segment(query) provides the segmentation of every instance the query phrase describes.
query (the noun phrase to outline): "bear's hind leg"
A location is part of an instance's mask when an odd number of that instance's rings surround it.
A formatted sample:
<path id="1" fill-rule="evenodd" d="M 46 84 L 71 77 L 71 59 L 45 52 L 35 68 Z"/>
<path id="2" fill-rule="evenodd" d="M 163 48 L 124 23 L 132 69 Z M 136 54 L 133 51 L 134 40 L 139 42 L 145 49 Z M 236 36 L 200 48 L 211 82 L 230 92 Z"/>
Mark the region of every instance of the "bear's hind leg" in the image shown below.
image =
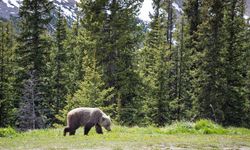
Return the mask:
<path id="1" fill-rule="evenodd" d="M 88 134 L 90 130 L 95 124 L 93 123 L 89 123 L 91 122 L 87 123 L 84 127 L 84 135 L 88 135 Z"/>
<path id="2" fill-rule="evenodd" d="M 98 134 L 103 134 L 102 127 L 98 124 L 95 125 L 96 131 Z"/>

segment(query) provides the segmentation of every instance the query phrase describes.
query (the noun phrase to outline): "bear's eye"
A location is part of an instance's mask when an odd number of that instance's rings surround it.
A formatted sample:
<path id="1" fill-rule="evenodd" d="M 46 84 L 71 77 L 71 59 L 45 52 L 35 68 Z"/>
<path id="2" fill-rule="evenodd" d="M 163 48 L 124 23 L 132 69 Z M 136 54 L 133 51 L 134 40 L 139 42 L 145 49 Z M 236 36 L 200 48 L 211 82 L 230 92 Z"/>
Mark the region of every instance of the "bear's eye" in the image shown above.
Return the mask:
<path id="1" fill-rule="evenodd" d="M 102 122 L 103 122 L 107 119 L 105 117 L 102 117 Z"/>

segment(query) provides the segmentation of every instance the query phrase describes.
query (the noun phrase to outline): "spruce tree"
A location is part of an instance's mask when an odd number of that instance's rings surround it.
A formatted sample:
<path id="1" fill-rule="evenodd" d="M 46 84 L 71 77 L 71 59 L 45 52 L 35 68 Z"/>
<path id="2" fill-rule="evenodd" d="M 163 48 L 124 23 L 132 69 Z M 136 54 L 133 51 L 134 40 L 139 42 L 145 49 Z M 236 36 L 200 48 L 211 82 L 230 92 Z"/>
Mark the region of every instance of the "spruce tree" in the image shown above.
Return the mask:
<path id="1" fill-rule="evenodd" d="M 108 106 L 104 103 L 107 103 L 114 96 L 113 92 L 113 88 L 106 88 L 105 83 L 102 78 L 103 76 L 101 68 L 97 66 L 97 62 L 95 56 L 95 51 L 89 50 L 85 50 L 85 54 L 83 64 L 84 69 L 85 67 L 84 80 L 80 82 L 78 90 L 72 95 L 68 95 L 67 100 L 67 104 L 64 108 L 64 109 L 60 111 L 60 113 L 56 116 L 58 120 L 62 121 L 60 122 L 65 122 L 68 111 L 69 111 L 74 108 L 83 107 L 97 107 L 103 109 L 108 112 L 110 113 L 114 112 L 112 110 L 113 106 Z"/>
<path id="2" fill-rule="evenodd" d="M 225 7 L 225 11 L 224 26 L 226 35 L 225 36 L 225 45 L 224 47 L 226 52 L 224 65 L 225 69 L 225 75 L 226 81 L 224 89 L 225 101 L 223 107 L 224 114 L 225 120 L 223 123 L 225 125 L 234 125 L 238 126 L 243 123 L 243 119 L 244 113 L 242 108 L 244 108 L 243 87 L 244 89 L 244 63 L 245 65 L 244 58 L 245 53 L 244 43 L 245 21 L 244 17 L 244 13 L 245 5 L 244 1 L 230 0 L 232 1 L 226 1 Z"/>
<path id="3" fill-rule="evenodd" d="M 131 0 L 125 1 L 109 0 L 85 1 L 82 0 L 79 6 L 82 8 L 83 14 L 82 24 L 85 29 L 91 33 L 91 38 L 97 41 L 96 46 L 96 57 L 98 65 L 102 66 L 104 73 L 104 80 L 107 87 L 114 87 L 115 89 L 116 96 L 107 103 L 107 105 L 117 104 L 120 98 L 119 105 L 122 111 L 120 113 L 120 122 L 126 124 L 133 124 L 136 119 L 132 119 L 138 115 L 131 116 L 130 114 L 138 114 L 138 101 L 136 101 L 136 87 L 138 80 L 138 78 L 133 70 L 134 70 L 133 62 L 134 60 L 133 55 L 139 44 L 138 32 L 138 28 L 136 20 L 136 16 L 138 12 L 142 1 L 140 0 Z"/>
<path id="4" fill-rule="evenodd" d="M 184 15 L 186 16 L 188 29 L 188 34 L 192 36 L 195 36 L 195 32 L 197 32 L 198 28 L 198 26 L 201 22 L 201 0 L 191 0 L 187 1 L 184 1 L 183 8 L 184 6 Z"/>
<path id="5" fill-rule="evenodd" d="M 51 106 L 52 102 L 48 96 L 49 95 L 48 90 L 48 77 L 49 79 L 46 62 L 47 64 L 48 55 L 50 51 L 48 41 L 46 34 L 47 29 L 46 28 L 49 23 L 51 19 L 50 12 L 53 6 L 52 3 L 47 0 L 24 0 L 21 5 L 19 10 L 20 22 L 19 26 L 20 32 L 18 39 L 18 47 L 16 50 L 18 67 L 19 67 L 18 71 L 17 80 L 17 88 L 20 92 L 24 85 L 24 81 L 29 78 L 27 74 L 32 71 L 36 70 L 34 75 L 37 80 L 38 84 L 39 90 L 42 94 L 42 102 L 36 105 L 42 106 L 38 108 L 46 109 L 43 111 L 49 116 L 51 113 L 50 104 Z M 21 94 L 19 92 L 19 97 Z"/>
<path id="6" fill-rule="evenodd" d="M 61 109 L 64 107 L 66 100 L 66 96 L 68 92 L 67 89 L 68 74 L 66 71 L 66 63 L 68 59 L 67 58 L 67 52 L 65 46 L 64 48 L 64 43 L 67 37 L 66 36 L 66 28 L 67 24 L 66 20 L 62 15 L 61 8 L 59 8 L 58 13 L 58 19 L 56 29 L 56 50 L 54 60 L 55 64 L 54 73 L 53 77 L 54 77 L 54 96 L 55 106 L 54 104 L 55 109 L 55 113 L 58 113 L 60 109 Z"/>
<path id="7" fill-rule="evenodd" d="M 153 123 L 158 126 L 164 126 L 165 124 L 170 122 L 170 112 L 169 105 L 171 101 L 170 94 L 171 82 L 171 78 L 169 78 L 171 71 L 172 66 L 172 62 L 170 58 L 171 54 L 170 48 L 166 36 L 167 35 L 166 28 L 166 20 L 163 20 L 166 18 L 165 14 L 160 11 L 162 8 L 162 4 L 160 0 L 154 0 L 153 3 L 154 13 L 152 16 L 152 21 L 150 25 L 150 30 L 147 34 L 144 48 L 140 50 L 139 55 L 139 62 L 138 73 L 142 80 L 143 85 L 141 91 L 142 98 L 144 102 L 144 108 L 147 113 L 145 118 L 149 119 L 148 121 Z"/>
<path id="8" fill-rule="evenodd" d="M 174 20 L 174 13 L 173 4 L 173 0 L 164 0 L 160 2 L 161 8 L 162 9 L 166 12 L 163 13 L 165 13 L 165 17 L 167 17 L 167 19 L 165 19 L 166 27 L 166 33 L 167 31 L 166 35 L 167 41 L 169 45 L 169 47 L 170 51 L 172 49 L 173 41 L 173 36 Z M 157 0 L 156 0 L 154 1 L 153 2 L 153 3 L 157 3 Z"/>
<path id="9" fill-rule="evenodd" d="M 15 55 L 14 50 L 16 45 L 14 36 L 15 36 L 13 27 L 11 22 L 1 22 L 0 20 L 0 110 L 2 113 L 0 117 L 0 127 L 5 127 L 8 125 L 13 125 L 14 123 L 14 112 L 16 104 L 16 92 L 14 87 L 15 81 L 14 69 L 16 69 L 15 60 Z"/>
<path id="10" fill-rule="evenodd" d="M 245 41 L 244 43 L 246 51 L 244 58 L 245 62 L 244 64 L 245 64 L 244 68 L 245 73 L 244 78 L 245 76 L 244 83 L 244 98 L 245 100 L 243 109 L 244 113 L 243 126 L 250 127 L 250 29 L 249 18 L 247 21 L 248 23 L 246 25 L 245 39 L 244 41 Z"/>
<path id="11" fill-rule="evenodd" d="M 176 58 L 175 57 L 177 72 L 176 77 L 176 81 L 177 95 L 175 99 L 171 104 L 173 110 L 177 115 L 172 119 L 183 120 L 193 120 L 197 114 L 195 103 L 194 103 L 197 98 L 197 92 L 196 88 L 199 88 L 199 83 L 197 79 L 199 78 L 199 73 L 198 69 L 202 61 L 201 59 L 201 55 L 203 51 L 198 49 L 197 43 L 199 43 L 198 36 L 198 28 L 201 23 L 201 0 L 191 0 L 189 1 L 184 1 L 183 8 L 183 12 L 181 17 L 178 21 L 177 26 L 177 32 L 175 33 L 176 41 L 177 41 L 175 50 Z"/>
<path id="12" fill-rule="evenodd" d="M 192 102 L 192 83 L 190 69 L 193 62 L 191 59 L 191 49 L 187 47 L 186 46 L 191 43 L 187 43 L 187 38 L 190 36 L 186 33 L 188 32 L 187 25 L 186 16 L 183 15 L 178 23 L 177 28 L 175 35 L 176 39 L 176 46 L 174 49 L 175 57 L 174 61 L 175 61 L 176 74 L 175 78 L 176 90 L 176 95 L 175 99 L 171 102 L 171 109 L 172 113 L 177 115 L 172 116 L 173 121 L 174 120 L 190 120 L 193 116 L 192 107 L 193 109 Z"/>
<path id="13" fill-rule="evenodd" d="M 198 107 L 197 108 L 198 112 L 197 113 L 199 117 L 204 118 L 209 118 L 214 120 L 214 121 L 222 123 L 225 119 L 223 109 L 223 105 L 225 101 L 224 95 L 225 79 L 223 64 L 223 57 L 224 53 L 223 48 L 223 39 L 224 35 L 223 28 L 224 6 L 224 1 L 220 0 L 213 0 L 209 1 L 203 1 L 201 7 L 202 17 L 207 19 L 203 19 L 198 30 L 198 39 L 197 48 L 199 52 L 197 55 L 200 55 L 201 62 L 200 63 L 197 70 L 198 78 L 195 84 L 195 92 L 197 96 L 195 103 Z"/>
<path id="14" fill-rule="evenodd" d="M 89 51 L 85 53 L 84 61 L 83 65 L 85 69 L 84 80 L 80 83 L 79 90 L 76 91 L 74 95 L 69 101 L 70 105 L 73 105 L 73 108 L 78 107 L 84 106 L 87 107 L 105 107 L 105 102 L 109 101 L 112 97 L 111 91 L 112 93 L 113 88 L 109 88 L 105 89 L 105 83 L 102 78 L 101 68 L 97 66 L 97 64 L 95 56 L 95 52 L 94 52 Z"/>
<path id="15" fill-rule="evenodd" d="M 93 48 L 92 44 L 89 44 L 89 37 L 87 34 L 86 30 L 85 30 L 80 26 L 79 17 L 77 17 L 77 18 L 70 29 L 67 30 L 67 37 L 64 41 L 64 46 L 67 56 L 67 62 L 65 65 L 65 72 L 67 72 L 68 81 L 67 82 L 68 95 L 69 95 L 73 96 L 76 91 L 79 87 L 80 82 L 83 80 L 84 76 L 83 59 L 84 61 L 84 50 L 92 49 Z"/>

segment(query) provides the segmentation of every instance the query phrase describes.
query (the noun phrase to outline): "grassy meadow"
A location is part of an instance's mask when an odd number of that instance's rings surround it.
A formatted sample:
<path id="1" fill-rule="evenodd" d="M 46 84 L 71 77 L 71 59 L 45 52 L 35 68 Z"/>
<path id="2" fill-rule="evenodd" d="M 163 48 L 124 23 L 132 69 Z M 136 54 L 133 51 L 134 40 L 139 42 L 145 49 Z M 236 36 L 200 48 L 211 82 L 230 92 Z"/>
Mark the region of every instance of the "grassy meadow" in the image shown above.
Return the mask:
<path id="1" fill-rule="evenodd" d="M 0 129 L 0 149 L 14 149 L 25 150 L 29 149 L 42 150 L 53 150 L 60 149 L 58 150 L 77 149 L 112 150 L 139 150 L 143 149 L 147 150 L 176 149 L 235 149 L 250 150 L 250 130 L 242 128 L 224 128 L 209 121 L 205 120 L 202 120 L 195 123 L 185 122 L 177 123 L 163 128 L 151 127 L 123 127 L 114 125 L 111 132 L 107 132 L 105 131 L 103 135 L 96 134 L 94 128 L 92 128 L 88 136 L 83 136 L 83 129 L 79 128 L 75 136 L 63 136 L 63 128 L 36 130 L 20 133 L 16 132 L 10 128 L 4 129 Z"/>

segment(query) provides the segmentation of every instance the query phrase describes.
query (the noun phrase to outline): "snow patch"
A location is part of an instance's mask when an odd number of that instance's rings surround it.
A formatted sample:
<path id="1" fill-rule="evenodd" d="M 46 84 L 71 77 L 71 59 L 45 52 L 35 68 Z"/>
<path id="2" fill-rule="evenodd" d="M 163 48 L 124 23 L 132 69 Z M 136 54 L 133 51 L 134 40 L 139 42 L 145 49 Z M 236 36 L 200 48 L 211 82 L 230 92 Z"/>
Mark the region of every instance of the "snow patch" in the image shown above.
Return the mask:
<path id="1" fill-rule="evenodd" d="M 111 11 L 110 10 L 106 10 L 106 12 L 109 16 L 111 13 Z"/>
<path id="2" fill-rule="evenodd" d="M 10 3 L 17 7 L 21 6 L 20 5 L 17 0 L 9 0 L 12 2 Z"/>
<path id="3" fill-rule="evenodd" d="M 12 8 L 17 7 L 19 7 L 19 3 L 17 1 L 19 0 L 3 0 L 3 1 L 7 6 L 8 7 Z"/>
<path id="4" fill-rule="evenodd" d="M 183 13 L 182 7 L 181 9 L 178 4 L 174 2 L 173 4 L 172 2 L 172 5 L 178 12 Z"/>
<path id="5" fill-rule="evenodd" d="M 65 15 L 72 18 L 73 19 L 77 18 L 76 17 L 76 13 L 75 15 L 74 10 L 72 10 L 69 8 L 61 7 L 61 9 L 64 15 Z"/>
<path id="6" fill-rule="evenodd" d="M 244 14 L 244 19 L 246 19 L 246 20 L 250 18 L 249 16 L 245 15 Z"/>

